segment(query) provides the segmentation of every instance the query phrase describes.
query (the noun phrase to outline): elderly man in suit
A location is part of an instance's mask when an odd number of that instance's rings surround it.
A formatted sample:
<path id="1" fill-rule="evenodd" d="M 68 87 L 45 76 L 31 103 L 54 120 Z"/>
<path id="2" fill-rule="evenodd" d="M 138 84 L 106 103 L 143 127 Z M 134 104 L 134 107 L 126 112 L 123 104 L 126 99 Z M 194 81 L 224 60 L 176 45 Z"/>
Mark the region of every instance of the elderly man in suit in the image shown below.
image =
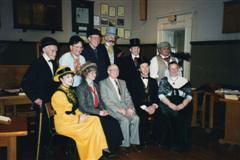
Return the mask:
<path id="1" fill-rule="evenodd" d="M 57 68 L 57 64 L 55 60 L 57 53 L 58 48 L 58 44 L 56 40 L 50 37 L 46 37 L 41 40 L 42 55 L 31 64 L 24 76 L 21 83 L 21 86 L 23 90 L 33 103 L 35 107 L 36 113 L 36 124 L 39 124 L 40 106 L 43 110 L 42 127 L 40 154 L 40 159 L 45 159 L 44 157 L 46 154 L 44 148 L 46 149 L 46 144 L 48 144 L 47 119 L 47 114 L 45 108 L 46 107 L 42 107 L 44 103 L 50 102 L 51 97 L 57 88 L 57 84 L 53 81 L 53 77 L 55 72 Z M 36 132 L 34 133 L 37 133 L 39 127 L 40 126 L 36 125 Z"/>
<path id="2" fill-rule="evenodd" d="M 130 95 L 127 89 L 125 81 L 118 79 L 119 71 L 118 66 L 114 64 L 113 64 L 108 67 L 107 73 L 108 72 L 109 77 L 102 81 L 100 81 L 100 91 L 102 99 L 106 106 L 106 108 L 111 116 L 118 120 L 120 124 L 121 129 L 123 133 L 124 141 L 123 139 L 121 147 L 130 147 L 131 143 L 136 149 L 136 145 L 139 145 L 139 118 L 136 114 L 134 106 Z"/>

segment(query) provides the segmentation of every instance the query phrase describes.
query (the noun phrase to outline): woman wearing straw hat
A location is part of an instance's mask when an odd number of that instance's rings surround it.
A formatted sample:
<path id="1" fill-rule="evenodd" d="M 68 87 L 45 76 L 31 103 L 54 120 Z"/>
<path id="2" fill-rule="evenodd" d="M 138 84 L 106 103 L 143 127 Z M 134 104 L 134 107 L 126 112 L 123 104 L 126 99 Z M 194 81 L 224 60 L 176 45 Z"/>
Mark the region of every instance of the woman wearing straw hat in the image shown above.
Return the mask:
<path id="1" fill-rule="evenodd" d="M 71 88 L 73 84 L 73 80 L 74 72 L 68 67 L 59 67 L 54 77 L 54 81 L 62 83 L 61 84 L 57 91 L 52 95 L 51 103 L 56 113 L 54 117 L 54 121 L 56 132 L 59 134 L 67 136 L 75 140 L 78 152 L 81 160 L 98 160 L 102 155 L 102 151 L 108 148 L 103 130 L 100 122 L 98 117 L 92 116 L 87 115 L 79 111 L 78 106 L 78 101 L 74 92 Z"/>
<path id="2" fill-rule="evenodd" d="M 82 67 L 79 73 L 83 78 L 84 79 L 81 84 L 77 87 L 76 92 L 79 102 L 79 106 L 81 111 L 88 114 L 95 115 L 99 117 L 104 131 L 109 148 L 110 151 L 113 152 L 121 145 L 123 138 L 120 126 L 117 120 L 110 116 L 108 112 L 105 108 L 104 104 L 100 96 L 100 92 L 99 87 L 94 81 L 96 77 L 97 67 L 95 63 L 86 62 Z"/>

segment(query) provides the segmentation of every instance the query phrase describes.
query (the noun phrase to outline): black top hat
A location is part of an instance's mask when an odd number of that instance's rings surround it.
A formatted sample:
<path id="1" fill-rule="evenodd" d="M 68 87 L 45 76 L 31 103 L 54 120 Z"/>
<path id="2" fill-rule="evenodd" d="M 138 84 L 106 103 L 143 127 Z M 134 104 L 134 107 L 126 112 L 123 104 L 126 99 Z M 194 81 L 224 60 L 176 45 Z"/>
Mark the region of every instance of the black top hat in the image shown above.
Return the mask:
<path id="1" fill-rule="evenodd" d="M 101 37 L 102 36 L 100 31 L 98 29 L 92 28 L 93 29 L 89 29 L 87 32 L 87 37 L 91 36 L 92 35 L 99 35 Z"/>
<path id="2" fill-rule="evenodd" d="M 130 39 L 130 48 L 133 47 L 138 46 L 136 47 L 140 47 L 140 39 L 136 38 L 132 38 L 134 39 Z"/>
<path id="3" fill-rule="evenodd" d="M 44 37 L 41 41 L 41 48 L 43 48 L 49 45 L 53 45 L 58 46 L 58 42 L 54 39 L 50 37 Z"/>

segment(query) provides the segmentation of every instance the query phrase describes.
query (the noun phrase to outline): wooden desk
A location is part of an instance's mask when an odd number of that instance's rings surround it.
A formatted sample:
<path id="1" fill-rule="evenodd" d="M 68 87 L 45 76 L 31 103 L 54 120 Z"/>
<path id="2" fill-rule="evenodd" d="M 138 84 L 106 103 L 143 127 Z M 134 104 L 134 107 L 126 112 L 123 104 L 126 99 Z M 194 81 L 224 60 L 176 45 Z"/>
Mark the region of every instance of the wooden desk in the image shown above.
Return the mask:
<path id="1" fill-rule="evenodd" d="M 218 99 L 226 104 L 225 119 L 225 123 L 224 138 L 219 140 L 220 143 L 223 143 L 236 144 L 240 145 L 240 109 L 240 100 L 229 100 L 222 98 Z"/>
<path id="2" fill-rule="evenodd" d="M 10 125 L 8 125 L 0 124 L 0 147 L 7 147 L 7 154 L 8 160 L 16 160 L 17 154 L 16 141 L 16 137 L 21 136 L 26 136 L 27 134 L 27 123 L 26 118 L 14 118 L 16 119 L 12 119 L 12 121 Z"/>
<path id="3" fill-rule="evenodd" d="M 31 100 L 25 95 L 21 96 L 17 96 L 17 95 L 15 96 L 0 96 L 0 115 L 5 115 L 5 106 L 8 105 L 13 105 L 28 104 L 32 104 Z"/>

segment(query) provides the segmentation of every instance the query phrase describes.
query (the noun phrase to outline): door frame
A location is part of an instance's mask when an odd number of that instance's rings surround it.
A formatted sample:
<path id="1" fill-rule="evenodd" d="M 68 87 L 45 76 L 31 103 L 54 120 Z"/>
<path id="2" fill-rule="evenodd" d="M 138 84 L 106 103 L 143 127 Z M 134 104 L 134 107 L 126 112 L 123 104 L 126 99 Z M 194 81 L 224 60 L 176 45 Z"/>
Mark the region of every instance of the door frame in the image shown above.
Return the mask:
<path id="1" fill-rule="evenodd" d="M 190 44 L 192 36 L 192 27 L 193 11 L 189 11 L 191 12 L 175 13 L 176 14 L 173 13 L 158 17 L 157 36 L 157 43 L 164 41 L 169 41 L 170 45 L 171 44 L 174 42 L 170 39 L 174 39 L 171 37 L 167 37 L 172 34 L 167 33 L 170 31 L 179 30 L 184 30 L 185 32 L 184 48 L 184 52 L 186 52 L 190 53 L 191 49 L 191 45 Z M 190 79 L 190 62 L 184 61 L 184 77 L 188 79 Z M 174 18 L 175 16 L 175 20 Z"/>

